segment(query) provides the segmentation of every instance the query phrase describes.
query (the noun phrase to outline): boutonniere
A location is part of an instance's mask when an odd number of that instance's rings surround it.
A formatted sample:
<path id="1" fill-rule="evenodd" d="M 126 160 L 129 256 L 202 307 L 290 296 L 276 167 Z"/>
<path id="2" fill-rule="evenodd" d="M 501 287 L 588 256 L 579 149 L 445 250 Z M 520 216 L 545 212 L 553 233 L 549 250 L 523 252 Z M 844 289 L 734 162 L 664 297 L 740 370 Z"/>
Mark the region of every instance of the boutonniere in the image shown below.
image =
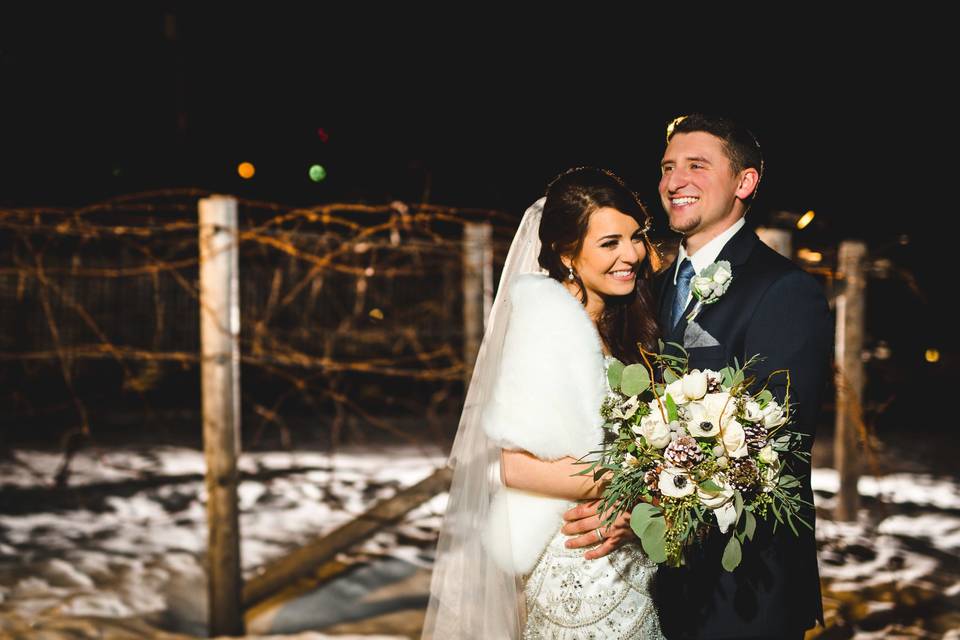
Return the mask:
<path id="1" fill-rule="evenodd" d="M 717 302 L 721 296 L 725 294 L 732 280 L 732 269 L 730 263 L 724 260 L 712 263 L 699 274 L 692 279 L 691 287 L 693 296 L 697 299 L 696 305 L 687 317 L 687 322 L 692 322 L 704 306 Z"/>

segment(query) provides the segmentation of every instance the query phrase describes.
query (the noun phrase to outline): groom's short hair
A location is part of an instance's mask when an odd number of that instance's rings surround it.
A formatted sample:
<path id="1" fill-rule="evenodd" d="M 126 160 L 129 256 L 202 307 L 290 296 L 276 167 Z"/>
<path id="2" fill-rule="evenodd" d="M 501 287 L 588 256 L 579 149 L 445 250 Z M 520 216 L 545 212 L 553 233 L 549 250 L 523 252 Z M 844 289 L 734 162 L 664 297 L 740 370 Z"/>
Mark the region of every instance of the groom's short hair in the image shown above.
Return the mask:
<path id="1" fill-rule="evenodd" d="M 747 168 L 753 168 L 757 170 L 761 178 L 763 174 L 763 157 L 759 144 L 754 136 L 747 128 L 724 116 L 696 113 L 674 119 L 668 126 L 667 135 L 667 144 L 677 133 L 705 132 L 720 138 L 727 155 L 733 167 L 735 174 Z"/>

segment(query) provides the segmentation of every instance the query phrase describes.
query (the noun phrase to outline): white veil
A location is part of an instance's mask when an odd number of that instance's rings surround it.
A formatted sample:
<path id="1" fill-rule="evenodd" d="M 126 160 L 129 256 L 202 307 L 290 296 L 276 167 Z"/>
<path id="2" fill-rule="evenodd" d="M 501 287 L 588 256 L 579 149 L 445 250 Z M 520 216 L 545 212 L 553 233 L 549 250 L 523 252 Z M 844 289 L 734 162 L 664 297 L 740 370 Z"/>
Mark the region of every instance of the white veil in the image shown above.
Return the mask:
<path id="1" fill-rule="evenodd" d="M 539 229 L 545 198 L 541 198 L 526 210 L 506 257 L 498 289 L 475 365 L 448 465 L 454 470 L 447 509 L 441 527 L 422 638 L 431 640 L 462 639 L 505 640 L 520 637 L 526 613 L 519 577 L 503 571 L 495 563 L 482 544 L 481 535 L 493 497 L 503 487 L 500 474 L 501 448 L 488 438 L 481 424 L 481 415 L 500 368 L 503 342 L 511 313 L 509 290 L 513 279 L 520 274 L 541 271 L 538 262 L 540 248 Z M 503 539 L 510 540 L 509 531 L 503 531 Z"/>

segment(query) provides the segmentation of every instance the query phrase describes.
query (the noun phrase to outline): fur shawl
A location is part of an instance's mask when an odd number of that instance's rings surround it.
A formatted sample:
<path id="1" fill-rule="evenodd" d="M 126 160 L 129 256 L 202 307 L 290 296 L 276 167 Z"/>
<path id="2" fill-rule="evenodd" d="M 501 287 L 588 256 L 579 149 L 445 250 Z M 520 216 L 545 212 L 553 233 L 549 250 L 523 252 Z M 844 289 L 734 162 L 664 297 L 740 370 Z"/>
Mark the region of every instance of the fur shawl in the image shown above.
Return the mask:
<path id="1" fill-rule="evenodd" d="M 501 367 L 493 391 L 483 409 L 481 422 L 487 435 L 502 448 L 525 450 L 544 460 L 554 460 L 567 456 L 578 458 L 599 447 L 602 440 L 602 422 L 599 411 L 606 389 L 604 360 L 597 330 L 582 305 L 562 284 L 542 274 L 524 274 L 516 278 L 509 291 L 512 307 L 504 340 Z M 484 534 L 485 546 L 500 567 L 515 574 L 529 574 L 546 546 L 562 524 L 562 513 L 572 505 L 570 501 L 504 488 L 494 499 Z"/>

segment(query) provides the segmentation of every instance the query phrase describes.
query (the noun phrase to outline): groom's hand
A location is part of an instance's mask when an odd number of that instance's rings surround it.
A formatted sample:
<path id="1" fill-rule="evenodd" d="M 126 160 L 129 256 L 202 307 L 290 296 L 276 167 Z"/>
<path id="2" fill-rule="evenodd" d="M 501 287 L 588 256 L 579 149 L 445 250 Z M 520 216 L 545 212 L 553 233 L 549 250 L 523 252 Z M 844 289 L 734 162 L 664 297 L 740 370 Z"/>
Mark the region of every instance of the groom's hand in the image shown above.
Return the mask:
<path id="1" fill-rule="evenodd" d="M 590 560 L 601 558 L 607 555 L 625 543 L 636 538 L 630 526 L 630 511 L 623 513 L 609 527 L 603 527 L 601 523 L 602 519 L 598 511 L 599 500 L 580 504 L 566 512 L 563 517 L 566 522 L 561 530 L 565 535 L 575 536 L 565 542 L 566 548 L 580 548 L 595 545 L 599 540 L 596 531 L 599 527 L 603 537 L 603 542 L 596 548 L 585 553 L 584 558 Z"/>

